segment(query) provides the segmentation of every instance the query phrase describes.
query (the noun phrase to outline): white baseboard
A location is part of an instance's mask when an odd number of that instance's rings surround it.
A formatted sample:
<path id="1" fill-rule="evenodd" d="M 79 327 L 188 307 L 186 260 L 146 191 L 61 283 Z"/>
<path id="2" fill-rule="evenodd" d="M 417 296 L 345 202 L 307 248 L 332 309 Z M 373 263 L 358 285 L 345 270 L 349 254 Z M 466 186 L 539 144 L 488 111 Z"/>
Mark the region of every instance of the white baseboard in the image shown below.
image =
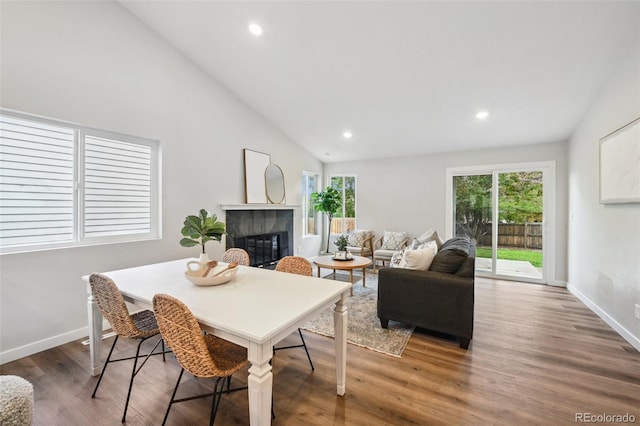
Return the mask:
<path id="1" fill-rule="evenodd" d="M 567 283 L 566 281 L 556 280 L 550 280 L 547 284 L 551 286 L 566 288 L 567 287 Z"/>
<path id="2" fill-rule="evenodd" d="M 636 337 L 623 326 L 580 291 L 569 283 L 566 288 L 595 313 L 619 334 L 630 344 L 637 350 L 640 351 L 640 338 Z"/>
<path id="3" fill-rule="evenodd" d="M 88 327 L 82 327 L 82 328 L 71 331 L 15 348 L 0 353 L 0 365 L 49 349 L 83 338 L 88 336 L 89 332 Z M 105 321 L 103 323 L 103 330 L 110 328 L 109 322 Z"/>

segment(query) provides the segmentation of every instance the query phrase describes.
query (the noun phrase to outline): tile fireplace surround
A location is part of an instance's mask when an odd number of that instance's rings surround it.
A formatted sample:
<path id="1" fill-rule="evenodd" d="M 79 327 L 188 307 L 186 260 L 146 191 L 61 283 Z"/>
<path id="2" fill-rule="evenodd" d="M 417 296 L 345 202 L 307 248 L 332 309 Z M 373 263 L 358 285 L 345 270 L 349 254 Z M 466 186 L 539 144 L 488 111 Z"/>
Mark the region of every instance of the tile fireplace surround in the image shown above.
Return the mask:
<path id="1" fill-rule="evenodd" d="M 225 223 L 227 232 L 226 249 L 239 246 L 236 244 L 247 241 L 247 237 L 271 234 L 278 235 L 281 256 L 293 255 L 294 240 L 293 229 L 294 212 L 295 206 L 264 204 L 242 204 L 238 205 L 222 205 L 221 207 L 226 213 Z M 250 253 L 252 265 L 261 265 L 263 258 L 256 259 L 253 249 L 246 251 Z M 279 259 L 267 259 L 269 263 Z"/>

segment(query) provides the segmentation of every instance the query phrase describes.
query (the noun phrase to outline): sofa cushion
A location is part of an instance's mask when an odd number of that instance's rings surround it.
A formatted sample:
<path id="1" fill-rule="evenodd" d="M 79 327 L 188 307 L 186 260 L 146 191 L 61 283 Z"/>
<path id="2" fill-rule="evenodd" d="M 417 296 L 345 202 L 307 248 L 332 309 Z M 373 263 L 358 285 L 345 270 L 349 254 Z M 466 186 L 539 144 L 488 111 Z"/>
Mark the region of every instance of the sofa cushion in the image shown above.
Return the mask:
<path id="1" fill-rule="evenodd" d="M 367 257 L 372 255 L 372 253 L 368 246 L 368 245 L 363 247 L 363 246 L 357 247 L 359 246 L 347 246 L 347 251 L 352 253 L 354 255 L 363 256 Z"/>
<path id="2" fill-rule="evenodd" d="M 381 249 L 392 250 L 399 250 L 402 243 L 406 237 L 406 232 L 398 232 L 384 231 Z"/>
<path id="3" fill-rule="evenodd" d="M 444 243 L 434 258 L 429 270 L 431 271 L 455 274 L 461 267 L 469 254 L 470 242 L 468 238 L 460 237 L 454 237 Z"/>
<path id="4" fill-rule="evenodd" d="M 396 252 L 400 252 L 398 250 L 397 250 L 377 249 L 379 250 L 375 250 L 374 254 L 376 258 L 377 259 L 382 260 L 382 259 L 386 260 L 391 259 Z"/>
<path id="5" fill-rule="evenodd" d="M 469 277 L 473 278 L 475 273 L 475 261 L 469 261 L 474 259 L 471 259 L 467 258 L 462 264 L 455 274 L 456 275 L 458 276 Z"/>

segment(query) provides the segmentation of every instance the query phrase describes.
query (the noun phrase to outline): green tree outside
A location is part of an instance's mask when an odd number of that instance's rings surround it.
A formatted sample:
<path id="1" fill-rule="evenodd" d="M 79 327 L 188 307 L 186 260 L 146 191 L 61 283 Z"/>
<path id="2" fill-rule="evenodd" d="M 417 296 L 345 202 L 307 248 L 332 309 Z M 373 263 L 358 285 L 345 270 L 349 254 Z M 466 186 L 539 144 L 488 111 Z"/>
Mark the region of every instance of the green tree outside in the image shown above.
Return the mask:
<path id="1" fill-rule="evenodd" d="M 476 239 L 484 234 L 485 225 L 490 224 L 492 217 L 491 211 L 492 183 L 492 175 L 472 175 L 468 176 L 454 176 L 455 206 L 456 235 L 466 235 L 472 238 Z"/>
<path id="2" fill-rule="evenodd" d="M 503 173 L 499 175 L 499 220 L 503 223 L 527 223 L 542 222 L 543 193 L 542 172 L 535 171 L 529 172 Z"/>
<path id="3" fill-rule="evenodd" d="M 356 183 L 355 176 L 335 176 L 331 178 L 331 187 L 336 190 L 342 195 L 344 189 L 344 201 L 343 199 L 344 212 L 342 209 L 334 216 L 337 218 L 355 218 L 356 189 L 355 187 Z"/>

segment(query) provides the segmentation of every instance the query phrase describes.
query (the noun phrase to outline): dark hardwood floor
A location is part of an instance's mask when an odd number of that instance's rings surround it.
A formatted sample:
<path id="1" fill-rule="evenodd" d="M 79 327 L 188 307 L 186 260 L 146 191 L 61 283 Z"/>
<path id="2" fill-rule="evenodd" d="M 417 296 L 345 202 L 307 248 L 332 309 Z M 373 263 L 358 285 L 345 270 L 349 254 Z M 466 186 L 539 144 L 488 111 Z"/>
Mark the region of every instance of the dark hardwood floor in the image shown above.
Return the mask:
<path id="1" fill-rule="evenodd" d="M 640 424 L 640 354 L 565 289 L 477 278 L 474 338 L 468 351 L 460 349 L 454 339 L 418 330 L 412 335 L 401 360 L 348 344 L 347 393 L 343 398 L 335 395 L 334 340 L 308 332 L 304 333 L 317 370 L 311 372 L 303 350 L 279 351 L 274 360 L 274 399 L 276 415 L 275 425 L 459 425 L 480 424 L 515 425 L 574 425 L 577 412 L 598 415 L 633 415 Z M 128 362 L 110 365 L 96 398 L 89 397 L 97 379 L 88 375 L 88 348 L 77 341 L 0 366 L 0 373 L 20 375 L 31 381 L 35 389 L 35 425 L 120 425 L 130 366 Z M 172 355 L 165 362 L 154 356 L 136 378 L 127 421 L 131 425 L 156 425 L 161 423 L 179 368 Z M 207 425 L 210 409 L 210 399 L 179 403 L 172 408 L 168 425 Z M 216 423 L 220 425 L 249 424 L 247 392 L 238 392 L 223 397 Z M 206 392 L 213 381 L 184 376 L 182 392 Z M 246 368 L 234 376 L 235 384 L 245 384 L 247 376 Z M 134 345 L 119 341 L 120 353 L 134 350 Z M 102 347 L 105 355 L 111 342 L 109 338 Z M 297 344 L 296 334 L 286 340 Z"/>

